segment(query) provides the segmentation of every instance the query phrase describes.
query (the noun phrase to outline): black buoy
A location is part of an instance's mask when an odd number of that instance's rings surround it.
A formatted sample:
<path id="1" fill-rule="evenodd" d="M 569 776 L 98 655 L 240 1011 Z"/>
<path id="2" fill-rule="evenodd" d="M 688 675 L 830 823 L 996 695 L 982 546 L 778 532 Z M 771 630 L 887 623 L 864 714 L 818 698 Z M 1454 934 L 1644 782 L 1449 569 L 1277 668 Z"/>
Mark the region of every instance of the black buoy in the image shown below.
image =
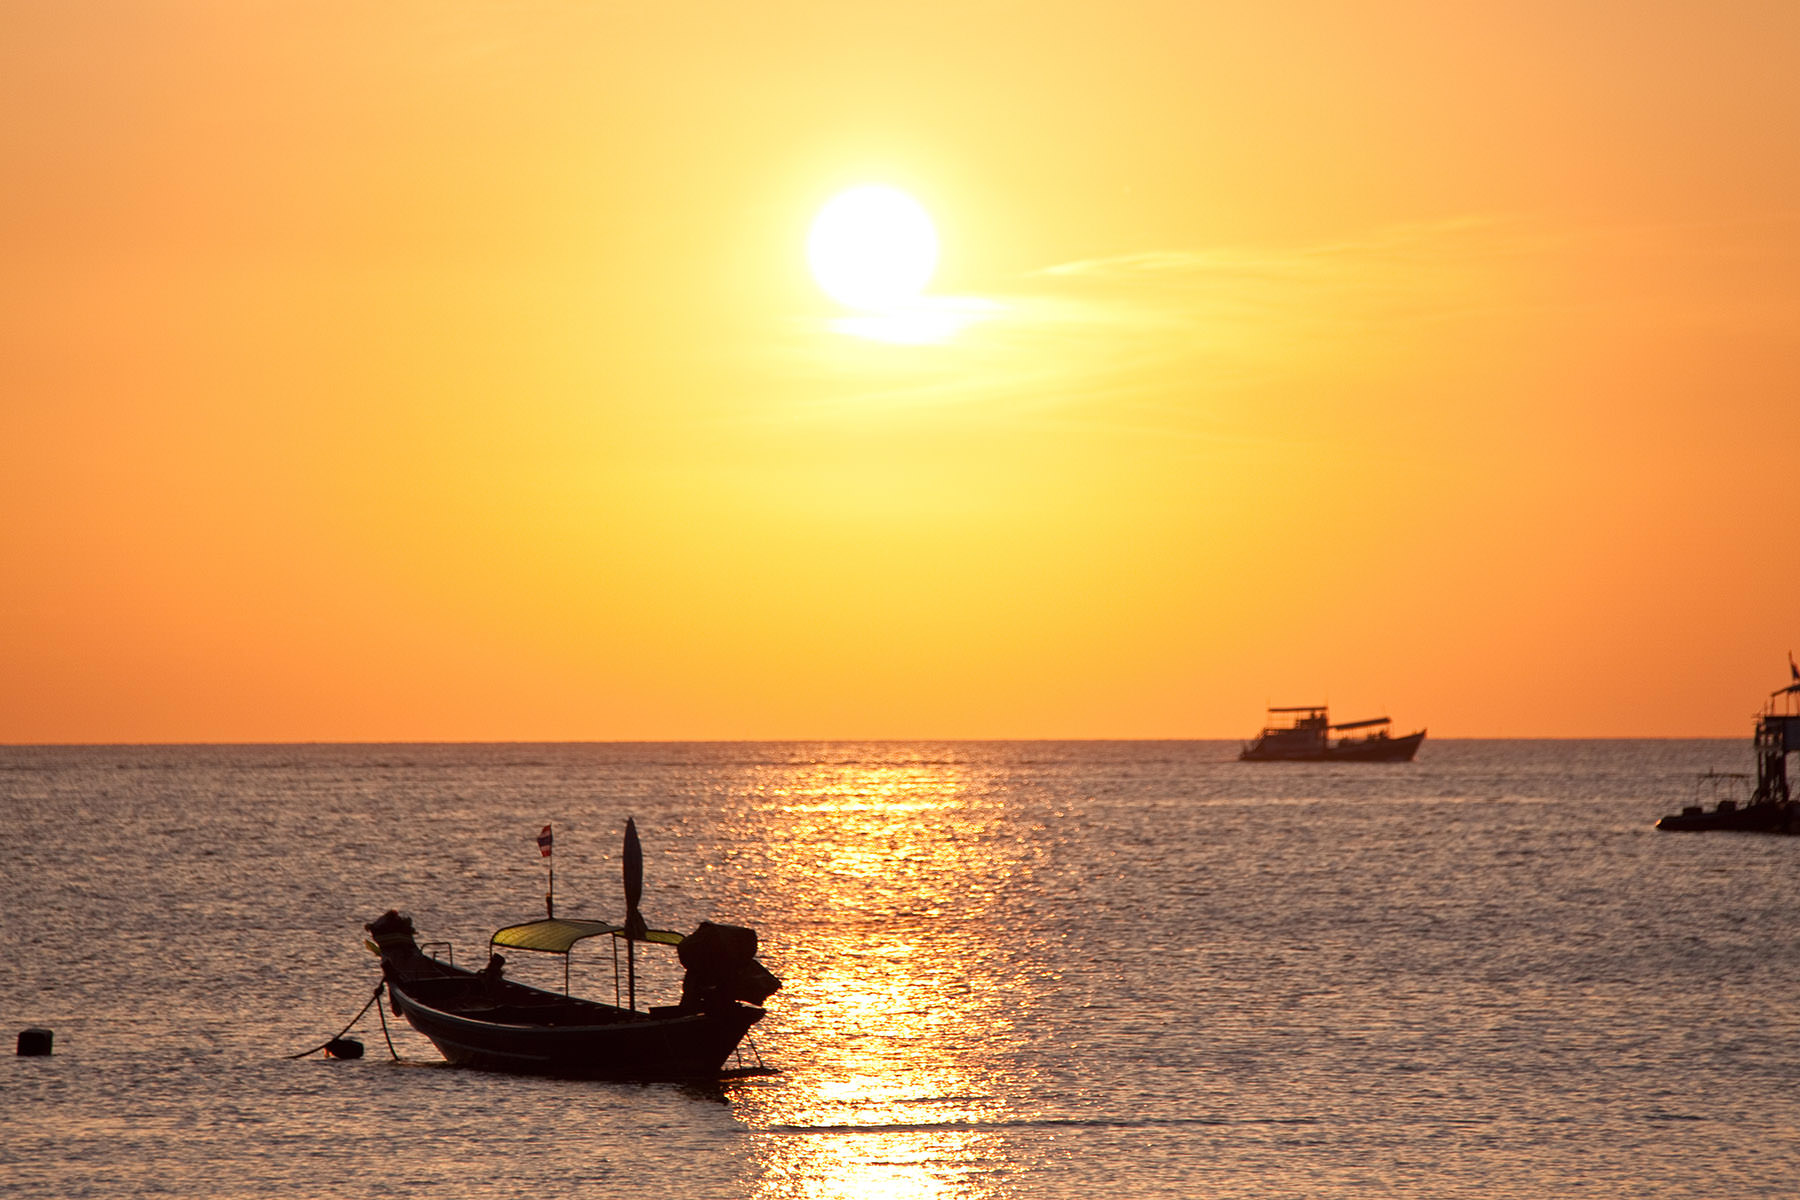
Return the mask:
<path id="1" fill-rule="evenodd" d="M 48 1056 L 52 1054 L 53 1033 L 50 1029 L 32 1027 L 22 1031 L 18 1034 L 17 1049 L 17 1056 Z"/>
<path id="2" fill-rule="evenodd" d="M 327 1056 L 340 1059 L 358 1059 L 362 1057 L 364 1052 L 363 1044 L 358 1040 L 352 1038 L 341 1037 L 330 1040 L 324 1048 Z"/>

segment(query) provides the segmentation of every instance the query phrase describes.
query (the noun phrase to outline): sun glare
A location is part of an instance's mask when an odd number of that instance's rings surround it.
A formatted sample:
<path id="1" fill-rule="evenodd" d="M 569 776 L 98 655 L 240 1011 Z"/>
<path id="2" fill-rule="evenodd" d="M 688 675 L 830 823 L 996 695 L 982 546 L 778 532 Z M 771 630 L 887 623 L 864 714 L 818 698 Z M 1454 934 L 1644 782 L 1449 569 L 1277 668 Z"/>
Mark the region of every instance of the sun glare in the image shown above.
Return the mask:
<path id="1" fill-rule="evenodd" d="M 815 280 L 828 296 L 850 309 L 877 311 L 908 303 L 918 297 L 935 272 L 939 250 L 936 228 L 922 204 L 903 191 L 886 185 L 864 185 L 842 192 L 825 204 L 812 223 L 807 242 L 807 258 Z"/>

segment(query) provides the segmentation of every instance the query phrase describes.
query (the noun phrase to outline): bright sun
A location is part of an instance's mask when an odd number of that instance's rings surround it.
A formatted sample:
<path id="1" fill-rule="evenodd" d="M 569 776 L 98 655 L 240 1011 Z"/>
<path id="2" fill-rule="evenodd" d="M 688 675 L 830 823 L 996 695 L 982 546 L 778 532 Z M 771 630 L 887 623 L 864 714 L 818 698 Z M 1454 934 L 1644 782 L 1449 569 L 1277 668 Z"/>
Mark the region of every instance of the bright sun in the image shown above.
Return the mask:
<path id="1" fill-rule="evenodd" d="M 849 308 L 879 310 L 914 300 L 930 280 L 938 261 L 938 239 L 931 217 L 915 199 L 899 189 L 882 185 L 864 185 L 842 192 L 825 204 L 812 223 L 807 242 L 807 257 L 816 282 L 830 297 Z"/>

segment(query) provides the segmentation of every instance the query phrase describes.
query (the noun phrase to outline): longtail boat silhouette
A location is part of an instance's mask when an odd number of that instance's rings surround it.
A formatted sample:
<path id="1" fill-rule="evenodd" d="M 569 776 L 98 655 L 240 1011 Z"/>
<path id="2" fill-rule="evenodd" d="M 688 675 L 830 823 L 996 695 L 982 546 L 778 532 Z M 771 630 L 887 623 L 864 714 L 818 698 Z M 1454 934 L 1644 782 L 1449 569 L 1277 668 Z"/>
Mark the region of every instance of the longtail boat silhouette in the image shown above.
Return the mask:
<path id="1" fill-rule="evenodd" d="M 644 1079 L 718 1077 L 750 1028 L 765 1015 L 761 1004 L 782 984 L 756 960 L 757 938 L 754 929 L 703 922 L 689 935 L 647 928 L 638 908 L 642 884 L 642 857 L 634 822 L 627 821 L 624 846 L 625 923 L 555 916 L 553 886 L 546 898 L 546 918 L 508 926 L 491 935 L 488 964 L 478 971 L 460 968 L 420 949 L 411 919 L 393 910 L 367 925 L 370 949 L 379 954 L 392 1008 L 435 1045 L 449 1063 L 480 1069 L 534 1075 Z M 569 955 L 578 943 L 601 935 L 612 938 L 616 966 L 621 942 L 626 965 L 624 1002 L 611 1004 L 567 995 Z M 679 1004 L 637 1008 L 635 954 L 639 943 L 674 948 L 685 970 Z M 501 948 L 563 956 L 565 988 L 563 994 L 505 979 Z M 538 842 L 549 857 L 548 826 Z"/>

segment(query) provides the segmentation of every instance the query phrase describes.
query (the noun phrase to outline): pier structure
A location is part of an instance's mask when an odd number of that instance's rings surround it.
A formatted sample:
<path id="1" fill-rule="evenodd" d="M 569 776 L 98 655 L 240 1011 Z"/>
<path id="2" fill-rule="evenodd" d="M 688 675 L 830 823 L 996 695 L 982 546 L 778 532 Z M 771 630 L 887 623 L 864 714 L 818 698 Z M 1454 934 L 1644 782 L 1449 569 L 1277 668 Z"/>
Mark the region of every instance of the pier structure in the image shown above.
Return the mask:
<path id="1" fill-rule="evenodd" d="M 1754 742 L 1757 765 L 1757 784 L 1751 803 L 1787 804 L 1791 798 L 1787 769 L 1787 754 L 1800 751 L 1800 677 L 1790 685 L 1773 693 L 1756 723 Z"/>

